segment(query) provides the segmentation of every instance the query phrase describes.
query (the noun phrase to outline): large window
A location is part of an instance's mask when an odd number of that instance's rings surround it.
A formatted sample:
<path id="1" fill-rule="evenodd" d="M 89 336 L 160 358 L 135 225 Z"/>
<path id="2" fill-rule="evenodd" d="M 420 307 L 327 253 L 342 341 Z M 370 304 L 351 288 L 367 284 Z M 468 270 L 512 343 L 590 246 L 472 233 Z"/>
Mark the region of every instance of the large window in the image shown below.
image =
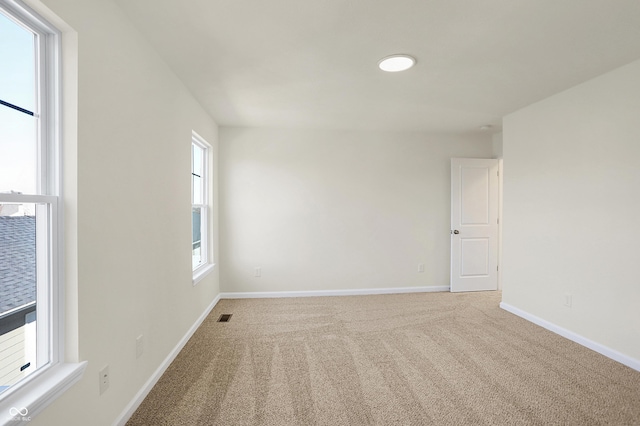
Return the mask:
<path id="1" fill-rule="evenodd" d="M 192 229 L 192 267 L 194 275 L 194 283 L 207 273 L 213 266 L 210 255 L 211 242 L 209 240 L 209 221 L 210 213 L 209 196 L 208 192 L 209 188 L 209 169 L 210 145 L 202 138 L 193 131 L 192 137 L 191 152 L 191 185 Z"/>
<path id="2" fill-rule="evenodd" d="M 0 423 L 4 423 L 6 414 L 23 420 L 38 413 L 58 392 L 45 393 L 62 383 L 77 380 L 76 367 L 63 363 L 62 320 L 62 212 L 60 171 L 60 132 L 59 81 L 60 33 L 38 15 L 16 0 L 0 1 L 0 408 Z"/>
<path id="3" fill-rule="evenodd" d="M 62 42 L 60 32 L 19 0 L 1 0 L 0 5 L 0 424 L 29 420 L 81 378 L 87 363 L 66 363 L 64 357 L 63 324 L 63 298 L 64 280 L 62 275 L 63 235 L 61 164 L 60 50 Z"/>

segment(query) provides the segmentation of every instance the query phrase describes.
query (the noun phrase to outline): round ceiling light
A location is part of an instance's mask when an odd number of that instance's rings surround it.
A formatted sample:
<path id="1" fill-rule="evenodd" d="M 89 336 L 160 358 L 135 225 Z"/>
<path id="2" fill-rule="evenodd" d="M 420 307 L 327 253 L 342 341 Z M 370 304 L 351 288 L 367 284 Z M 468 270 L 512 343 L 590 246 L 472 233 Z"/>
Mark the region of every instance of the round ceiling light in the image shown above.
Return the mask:
<path id="1" fill-rule="evenodd" d="M 395 55 L 387 56 L 379 61 L 378 65 L 381 70 L 388 72 L 397 72 L 406 70 L 414 66 L 416 62 L 415 58 L 409 55 L 403 54 L 397 54 Z"/>

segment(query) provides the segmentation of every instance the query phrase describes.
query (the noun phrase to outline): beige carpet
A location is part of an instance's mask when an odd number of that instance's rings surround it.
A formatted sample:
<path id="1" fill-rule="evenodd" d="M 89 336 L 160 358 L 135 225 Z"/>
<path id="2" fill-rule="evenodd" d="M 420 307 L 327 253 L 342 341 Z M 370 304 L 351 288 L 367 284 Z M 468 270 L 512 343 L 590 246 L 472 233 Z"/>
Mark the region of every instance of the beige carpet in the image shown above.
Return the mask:
<path id="1" fill-rule="evenodd" d="M 360 425 L 640 425 L 640 373 L 499 309 L 500 292 L 462 294 L 436 293 L 370 296 L 235 300 L 222 300 L 194 335 L 127 424 L 134 425 Z M 220 314 L 234 314 L 228 323 L 216 323 Z"/>

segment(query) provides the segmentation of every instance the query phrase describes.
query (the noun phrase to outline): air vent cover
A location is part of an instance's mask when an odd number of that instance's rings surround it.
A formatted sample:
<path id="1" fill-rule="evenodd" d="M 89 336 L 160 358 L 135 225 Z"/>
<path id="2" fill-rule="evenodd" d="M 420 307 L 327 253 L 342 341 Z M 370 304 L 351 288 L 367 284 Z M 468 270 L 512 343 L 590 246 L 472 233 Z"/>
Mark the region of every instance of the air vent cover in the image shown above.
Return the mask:
<path id="1" fill-rule="evenodd" d="M 217 322 L 229 322 L 230 318 L 231 318 L 232 314 L 222 314 L 219 318 Z"/>

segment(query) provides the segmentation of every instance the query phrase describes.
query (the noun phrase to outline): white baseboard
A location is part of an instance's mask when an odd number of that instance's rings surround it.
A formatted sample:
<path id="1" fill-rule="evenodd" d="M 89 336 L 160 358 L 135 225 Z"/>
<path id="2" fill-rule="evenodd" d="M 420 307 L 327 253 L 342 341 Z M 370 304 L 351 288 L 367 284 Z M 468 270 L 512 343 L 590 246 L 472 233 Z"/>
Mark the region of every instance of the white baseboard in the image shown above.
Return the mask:
<path id="1" fill-rule="evenodd" d="M 301 297 L 336 296 L 367 295 L 392 294 L 409 293 L 436 292 L 449 292 L 450 286 L 433 286 L 431 287 L 414 287 L 392 288 L 378 288 L 360 289 L 338 290 L 299 291 L 285 291 L 263 292 L 225 292 L 220 295 L 221 299 L 265 298 L 278 298 Z"/>
<path id="2" fill-rule="evenodd" d="M 183 337 L 168 355 L 127 406 L 114 423 L 113 425 L 124 426 L 129 419 L 137 409 L 161 377 L 169 366 L 212 310 L 222 297 L 218 295 L 200 316 Z"/>
<path id="3" fill-rule="evenodd" d="M 630 357 L 610 348 L 586 338 L 580 335 L 529 313 L 501 301 L 500 307 L 505 310 L 531 322 L 581 345 L 597 352 L 607 357 L 623 364 L 637 371 L 640 371 L 640 360 Z"/>

